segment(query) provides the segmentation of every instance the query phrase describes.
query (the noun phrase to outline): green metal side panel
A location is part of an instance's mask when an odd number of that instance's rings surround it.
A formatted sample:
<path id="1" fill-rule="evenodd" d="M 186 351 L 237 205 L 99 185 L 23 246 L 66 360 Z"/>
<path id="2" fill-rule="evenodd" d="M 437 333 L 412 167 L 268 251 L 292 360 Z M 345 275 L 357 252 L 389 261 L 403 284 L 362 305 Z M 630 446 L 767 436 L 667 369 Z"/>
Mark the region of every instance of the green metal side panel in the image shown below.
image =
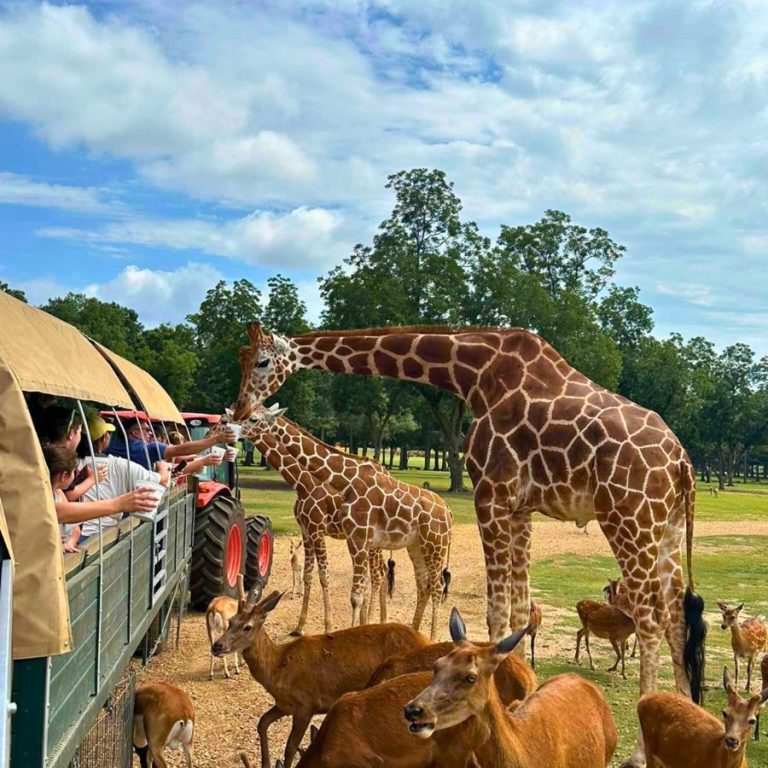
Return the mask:
<path id="1" fill-rule="evenodd" d="M 18 707 L 16 715 L 12 718 L 11 739 L 11 768 L 35 768 L 43 765 L 45 745 L 44 741 L 46 710 L 46 687 L 47 658 L 15 661 L 13 669 L 12 696 Z"/>

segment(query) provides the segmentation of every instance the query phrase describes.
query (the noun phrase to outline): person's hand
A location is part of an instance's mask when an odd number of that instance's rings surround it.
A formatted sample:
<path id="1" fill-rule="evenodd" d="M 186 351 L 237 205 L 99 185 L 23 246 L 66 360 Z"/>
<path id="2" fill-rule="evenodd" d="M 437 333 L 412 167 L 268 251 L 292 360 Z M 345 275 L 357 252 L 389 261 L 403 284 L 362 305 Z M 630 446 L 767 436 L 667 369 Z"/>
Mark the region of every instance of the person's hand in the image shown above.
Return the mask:
<path id="1" fill-rule="evenodd" d="M 235 448 L 230 446 L 226 450 L 223 459 L 228 462 L 235 462 L 237 455 Z"/>
<path id="2" fill-rule="evenodd" d="M 230 427 L 226 427 L 208 439 L 209 441 L 209 447 L 218 444 L 235 443 L 237 438 L 236 434 Z"/>
<path id="3" fill-rule="evenodd" d="M 103 463 L 98 465 L 97 466 L 97 477 L 96 482 L 102 482 L 106 480 L 108 475 L 108 465 Z"/>
<path id="4" fill-rule="evenodd" d="M 68 542 L 64 542 L 63 549 L 64 553 L 77 553 L 80 551 L 77 546 Z"/>
<path id="5" fill-rule="evenodd" d="M 120 512 L 147 512 L 154 511 L 158 504 L 156 492 L 150 488 L 139 488 L 117 497 Z"/>
<path id="6" fill-rule="evenodd" d="M 223 461 L 223 456 L 219 454 L 214 453 L 210 453 L 202 457 L 203 465 L 206 466 L 219 466 Z"/>
<path id="7" fill-rule="evenodd" d="M 162 475 L 162 474 L 170 471 L 170 464 L 165 461 L 157 461 L 154 466 L 157 473 Z"/>

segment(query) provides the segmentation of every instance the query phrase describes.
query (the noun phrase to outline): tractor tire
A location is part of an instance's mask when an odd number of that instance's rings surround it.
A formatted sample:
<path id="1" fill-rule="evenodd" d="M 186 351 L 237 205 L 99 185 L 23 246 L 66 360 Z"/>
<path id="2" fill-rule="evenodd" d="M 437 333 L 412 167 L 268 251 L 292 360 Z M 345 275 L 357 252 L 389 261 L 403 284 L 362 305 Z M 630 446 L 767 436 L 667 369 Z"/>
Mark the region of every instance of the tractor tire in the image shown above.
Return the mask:
<path id="1" fill-rule="evenodd" d="M 246 532 L 244 510 L 237 500 L 225 495 L 218 495 L 206 506 L 196 511 L 190 578 L 191 606 L 198 610 L 205 610 L 213 597 L 223 595 L 237 597 L 237 575 L 243 572 L 246 550 Z"/>
<path id="2" fill-rule="evenodd" d="M 272 525 L 269 518 L 261 515 L 257 515 L 247 519 L 245 578 L 245 584 L 247 591 L 256 588 L 251 595 L 251 599 L 259 599 L 261 592 L 268 582 L 272 565 L 274 537 L 272 531 Z"/>

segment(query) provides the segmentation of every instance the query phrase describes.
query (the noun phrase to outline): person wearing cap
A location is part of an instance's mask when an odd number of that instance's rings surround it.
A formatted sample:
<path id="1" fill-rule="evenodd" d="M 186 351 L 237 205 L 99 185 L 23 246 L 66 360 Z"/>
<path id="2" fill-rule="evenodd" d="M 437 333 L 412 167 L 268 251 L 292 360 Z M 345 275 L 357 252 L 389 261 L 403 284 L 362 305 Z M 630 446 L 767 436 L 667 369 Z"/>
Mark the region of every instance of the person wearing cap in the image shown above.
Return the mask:
<path id="1" fill-rule="evenodd" d="M 112 433 L 115 431 L 115 426 L 105 421 L 94 411 L 87 415 L 86 422 L 93 446 L 98 468 L 106 467 L 105 476 L 86 492 L 83 499 L 89 501 L 112 499 L 127 493 L 147 482 L 158 483 L 167 487 L 170 476 L 168 465 L 162 461 L 156 462 L 155 467 L 157 471 L 153 471 L 138 463 L 108 452 Z M 81 541 L 97 533 L 99 529 L 117 524 L 122 517 L 122 513 L 82 523 Z M 90 464 L 90 458 L 86 458 L 86 462 Z"/>
<path id="2" fill-rule="evenodd" d="M 231 430 L 198 440 L 183 442 L 179 444 L 167 444 L 153 440 L 147 426 L 143 426 L 141 422 L 134 419 L 127 425 L 128 447 L 123 439 L 113 441 L 107 450 L 108 454 L 130 459 L 148 469 L 157 461 L 174 459 L 198 454 L 207 449 L 217 444 L 235 442 L 236 434 Z"/>

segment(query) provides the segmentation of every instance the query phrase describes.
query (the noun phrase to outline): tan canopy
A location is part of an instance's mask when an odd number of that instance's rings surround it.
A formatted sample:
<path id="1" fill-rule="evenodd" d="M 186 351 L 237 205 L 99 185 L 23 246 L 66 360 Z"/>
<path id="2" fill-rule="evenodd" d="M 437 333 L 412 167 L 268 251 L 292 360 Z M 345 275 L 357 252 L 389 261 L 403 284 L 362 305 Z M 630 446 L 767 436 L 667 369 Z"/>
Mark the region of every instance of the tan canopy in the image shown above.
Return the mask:
<path id="1" fill-rule="evenodd" d="M 23 391 L 35 391 L 122 407 L 134 407 L 131 397 L 108 363 L 77 329 L 47 313 L 29 306 L 0 290 L 0 328 L 4 329 L 0 337 L 0 355 Z"/>
<path id="2" fill-rule="evenodd" d="M 170 396 L 162 386 L 149 374 L 131 362 L 113 352 L 97 342 L 92 342 L 101 352 L 136 395 L 148 416 L 165 421 L 171 421 L 179 424 L 183 424 L 183 418 Z"/>
<path id="3" fill-rule="evenodd" d="M 0 538 L 8 551 L 13 565 L 13 550 L 4 510 L 2 504 L 0 500 Z"/>

